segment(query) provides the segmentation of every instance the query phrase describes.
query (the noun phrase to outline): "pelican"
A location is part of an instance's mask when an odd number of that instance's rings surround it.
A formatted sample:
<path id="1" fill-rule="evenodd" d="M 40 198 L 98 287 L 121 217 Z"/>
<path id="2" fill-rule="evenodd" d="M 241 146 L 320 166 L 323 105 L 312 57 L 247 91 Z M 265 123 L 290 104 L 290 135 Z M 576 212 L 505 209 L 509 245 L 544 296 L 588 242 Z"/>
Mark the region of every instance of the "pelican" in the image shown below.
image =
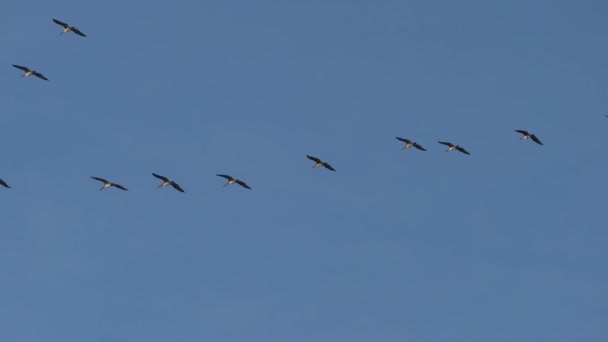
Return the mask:
<path id="1" fill-rule="evenodd" d="M 438 141 L 438 143 L 448 146 L 448 149 L 444 152 L 454 151 L 452 150 L 457 150 L 465 154 L 470 155 L 470 153 L 463 148 L 457 145 L 455 145 L 449 142 L 444 142 Z"/>
<path id="2" fill-rule="evenodd" d="M 164 182 L 160 184 L 162 185 L 157 186 L 160 187 L 158 188 L 170 185 L 180 192 L 185 192 L 178 184 L 171 180 L 166 177 L 153 173 L 152 174 L 153 176 L 162 180 Z"/>
<path id="3" fill-rule="evenodd" d="M 76 28 L 77 27 L 69 26 L 68 24 L 55 19 L 52 19 L 55 23 L 63 27 L 64 28 L 62 32 L 59 34 L 61 35 L 64 33 L 71 31 L 83 37 L 85 37 L 87 36 Z"/>
<path id="4" fill-rule="evenodd" d="M 129 191 L 126 188 L 118 184 L 110 182 L 107 180 L 102 178 L 96 177 L 91 176 L 91 178 L 99 181 L 104 183 L 104 184 L 100 189 L 100 191 L 104 189 L 112 186 L 122 190 Z"/>
<path id="5" fill-rule="evenodd" d="M 38 77 L 44 80 L 49 81 L 47 78 L 40 73 L 36 71 L 23 66 L 15 65 L 13 64 L 14 67 L 24 71 L 24 74 L 20 77 L 25 77 L 33 75 Z"/>
<path id="6" fill-rule="evenodd" d="M 0 179 L 0 185 L 5 187 L 7 188 L 11 188 L 4 180 Z"/>
<path id="7" fill-rule="evenodd" d="M 405 143 L 401 150 L 403 150 L 407 148 L 414 147 L 422 151 L 427 151 L 422 146 L 417 143 L 404 138 L 396 137 L 396 139 Z"/>
<path id="8" fill-rule="evenodd" d="M 235 184 L 235 183 L 240 185 L 245 188 L 250 189 L 252 189 L 246 183 L 238 179 L 236 179 L 228 175 L 224 174 L 216 174 L 217 176 L 222 177 L 228 180 L 228 181 L 225 185 L 224 183 L 224 187 L 228 185 Z"/>
<path id="9" fill-rule="evenodd" d="M 523 134 L 522 135 L 519 140 L 526 139 L 530 139 L 532 140 L 536 143 L 540 145 L 544 145 L 543 144 L 535 135 L 528 132 L 524 130 L 514 130 L 517 132 L 521 134 Z"/>
<path id="10" fill-rule="evenodd" d="M 315 162 L 315 165 L 311 168 L 313 169 L 318 167 L 323 166 L 328 169 L 332 171 L 336 171 L 331 165 L 327 163 L 322 161 L 318 158 L 308 155 L 306 155 L 307 158 Z"/>

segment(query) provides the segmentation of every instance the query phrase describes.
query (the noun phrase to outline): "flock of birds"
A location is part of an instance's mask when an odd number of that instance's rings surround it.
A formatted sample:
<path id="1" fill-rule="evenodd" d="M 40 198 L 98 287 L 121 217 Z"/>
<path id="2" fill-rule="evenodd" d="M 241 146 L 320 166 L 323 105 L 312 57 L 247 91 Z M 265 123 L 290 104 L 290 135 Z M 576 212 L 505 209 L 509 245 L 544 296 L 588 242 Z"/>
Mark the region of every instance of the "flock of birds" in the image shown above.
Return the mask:
<path id="1" fill-rule="evenodd" d="M 405 143 L 402 150 L 413 147 L 418 149 L 422 151 L 428 151 L 416 142 L 412 142 L 411 140 L 404 138 L 396 137 L 396 139 Z M 519 140 L 526 139 L 530 139 L 539 145 L 543 145 L 539 138 L 535 135 L 524 130 L 514 130 L 522 135 Z M 438 141 L 440 144 L 448 146 L 448 148 L 445 152 L 456 150 L 465 154 L 470 155 L 470 153 L 462 147 L 449 142 Z"/>
<path id="2" fill-rule="evenodd" d="M 24 66 L 13 64 L 14 67 L 23 71 L 22 77 L 35 76 L 46 81 L 50 81 L 44 75 L 37 71 Z M 63 29 L 60 34 L 72 32 L 82 37 L 87 37 L 84 33 L 75 27 L 56 19 L 52 19 L 53 22 L 63 27 Z M 178 191 L 184 193 L 183 188 L 174 181 L 164 176 L 152 173 L 153 176 L 163 181 L 158 187 L 171 186 Z M 91 176 L 92 179 L 104 183 L 100 190 L 112 187 L 125 191 L 129 191 L 126 187 L 103 178 Z M 253 189 L 243 181 L 226 174 L 217 174 L 217 176 L 224 178 L 228 181 L 223 186 L 237 184 L 247 189 Z M 314 156 L 306 155 L 306 157 L 314 162 L 312 169 L 323 167 L 332 171 L 336 171 L 330 164 Z M 448 147 L 445 153 L 456 150 L 467 155 L 471 154 L 464 148 L 451 142 L 439 141 L 437 142 Z M 404 143 L 402 150 L 413 147 L 422 151 L 428 151 L 416 142 L 400 137 L 395 138 Z M 537 136 L 525 130 L 514 130 L 521 134 L 520 140 L 525 139 L 530 139 L 540 145 L 544 145 Z M 0 185 L 6 188 L 12 188 L 2 179 L 0 179 Z"/>

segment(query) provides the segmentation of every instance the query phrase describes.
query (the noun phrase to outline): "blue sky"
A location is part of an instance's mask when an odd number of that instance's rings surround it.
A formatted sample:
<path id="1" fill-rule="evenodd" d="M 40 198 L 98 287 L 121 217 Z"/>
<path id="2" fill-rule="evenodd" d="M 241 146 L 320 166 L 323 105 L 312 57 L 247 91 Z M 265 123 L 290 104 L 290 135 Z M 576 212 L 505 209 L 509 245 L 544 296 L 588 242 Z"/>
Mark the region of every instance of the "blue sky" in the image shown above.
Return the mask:
<path id="1" fill-rule="evenodd" d="M 8 341 L 373 341 L 606 341 L 608 309 L 606 174 L 608 61 L 606 3 L 602 1 L 379 0 L 126 2 L 8 1 L 0 15 L 0 64 L 2 177 L 13 189 L 0 189 L 1 223 L 0 339 Z M 159 188 L 152 171 L 175 179 L 187 192 Z M 128 187 L 131 191 L 103 190 L 90 176 L 103 177 Z M 215 173 L 227 173 L 248 182 L 253 191 L 225 184 Z M 464 145 L 472 154 L 446 153 L 437 139 Z M 22 78 L 14 63 L 38 70 L 50 79 Z M 88 37 L 64 34 L 52 17 L 80 28 Z M 312 169 L 306 153 L 330 162 L 338 170 Z M 413 139 L 429 150 L 402 150 L 396 136 Z M 545 145 L 518 140 L 517 128 L 535 132 Z"/>

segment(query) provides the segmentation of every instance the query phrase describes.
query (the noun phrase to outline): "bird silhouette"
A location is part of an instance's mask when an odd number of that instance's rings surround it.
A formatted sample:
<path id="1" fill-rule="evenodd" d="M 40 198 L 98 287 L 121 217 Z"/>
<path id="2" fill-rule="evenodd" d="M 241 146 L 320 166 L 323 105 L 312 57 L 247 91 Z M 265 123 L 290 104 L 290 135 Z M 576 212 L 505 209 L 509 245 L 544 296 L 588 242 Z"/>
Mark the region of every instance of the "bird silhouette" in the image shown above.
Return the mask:
<path id="1" fill-rule="evenodd" d="M 64 28 L 60 34 L 61 35 L 64 33 L 71 31 L 83 37 L 86 37 L 86 35 L 76 28 L 56 19 L 52 19 L 55 23 L 63 27 Z"/>
<path id="2" fill-rule="evenodd" d="M 170 185 L 177 190 L 183 193 L 185 192 L 177 183 L 173 181 L 166 177 L 153 173 L 152 174 L 153 176 L 164 181 L 157 187 L 164 187 Z"/>
<path id="3" fill-rule="evenodd" d="M 96 177 L 91 176 L 91 178 L 99 181 L 104 183 L 104 184 L 100 189 L 100 191 L 104 189 L 112 186 L 125 191 L 129 191 L 126 188 L 118 184 L 114 183 L 102 178 Z"/>
<path id="4" fill-rule="evenodd" d="M 536 143 L 540 145 L 544 145 L 543 144 L 535 135 L 528 132 L 529 131 L 521 130 L 514 130 L 517 132 L 521 134 L 523 134 L 522 135 L 519 140 L 526 139 L 530 139 Z"/>
<path id="5" fill-rule="evenodd" d="M 448 149 L 444 152 L 454 151 L 452 150 L 457 150 L 465 154 L 470 155 L 470 153 L 464 149 L 464 148 L 454 144 L 447 142 L 437 141 L 441 144 L 448 146 Z"/>
<path id="6" fill-rule="evenodd" d="M 249 186 L 244 182 L 238 179 L 236 179 L 228 175 L 224 174 L 216 174 L 217 176 L 222 177 L 228 180 L 226 184 L 224 184 L 224 187 L 228 185 L 235 184 L 235 183 L 240 185 L 245 188 L 250 189 L 252 188 Z"/>
<path id="7" fill-rule="evenodd" d="M 399 137 L 396 137 L 396 139 L 405 143 L 401 150 L 403 150 L 407 148 L 414 147 L 422 151 L 427 151 L 422 146 L 415 142 L 412 142 L 411 140 Z"/>
<path id="8" fill-rule="evenodd" d="M 27 77 L 33 75 L 44 80 L 49 81 L 45 76 L 40 73 L 36 71 L 23 66 L 13 64 L 14 67 L 24 71 L 24 74 L 20 77 Z"/>
<path id="9" fill-rule="evenodd" d="M 308 155 L 306 155 L 307 158 L 315 162 L 314 167 L 313 165 L 312 169 L 322 166 L 332 171 L 337 171 L 328 163 L 323 161 L 318 158 Z"/>

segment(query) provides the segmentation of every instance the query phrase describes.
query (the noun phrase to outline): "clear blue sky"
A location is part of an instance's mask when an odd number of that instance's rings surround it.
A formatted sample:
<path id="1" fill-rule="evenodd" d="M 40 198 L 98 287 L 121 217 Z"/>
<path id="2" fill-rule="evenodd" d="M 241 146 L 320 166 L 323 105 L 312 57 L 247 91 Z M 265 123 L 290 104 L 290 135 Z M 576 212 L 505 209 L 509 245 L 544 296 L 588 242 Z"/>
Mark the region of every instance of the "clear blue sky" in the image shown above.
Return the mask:
<path id="1" fill-rule="evenodd" d="M 0 340 L 14 342 L 251 341 L 450 342 L 605 341 L 608 337 L 607 213 L 608 139 L 608 4 L 604 1 L 363 0 L 257 1 L 7 1 L 0 12 L 0 89 L 2 165 L 0 175 L 13 189 L 0 188 L 1 225 L 0 234 Z M 152 171 L 173 178 L 186 190 L 185 194 L 158 185 Z M 104 177 L 128 187 L 131 191 L 103 190 L 90 176 Z M 228 186 L 215 173 L 227 173 L 246 181 L 254 190 Z M 35 68 L 50 79 L 22 78 L 13 63 Z M 64 34 L 52 17 L 79 27 L 88 37 Z M 451 141 L 467 148 L 472 154 L 446 153 L 437 140 Z M 338 170 L 312 169 L 306 153 L 325 159 Z M 429 151 L 404 150 L 395 135 L 416 140 Z M 546 146 L 518 140 L 517 128 L 536 133 Z"/>

